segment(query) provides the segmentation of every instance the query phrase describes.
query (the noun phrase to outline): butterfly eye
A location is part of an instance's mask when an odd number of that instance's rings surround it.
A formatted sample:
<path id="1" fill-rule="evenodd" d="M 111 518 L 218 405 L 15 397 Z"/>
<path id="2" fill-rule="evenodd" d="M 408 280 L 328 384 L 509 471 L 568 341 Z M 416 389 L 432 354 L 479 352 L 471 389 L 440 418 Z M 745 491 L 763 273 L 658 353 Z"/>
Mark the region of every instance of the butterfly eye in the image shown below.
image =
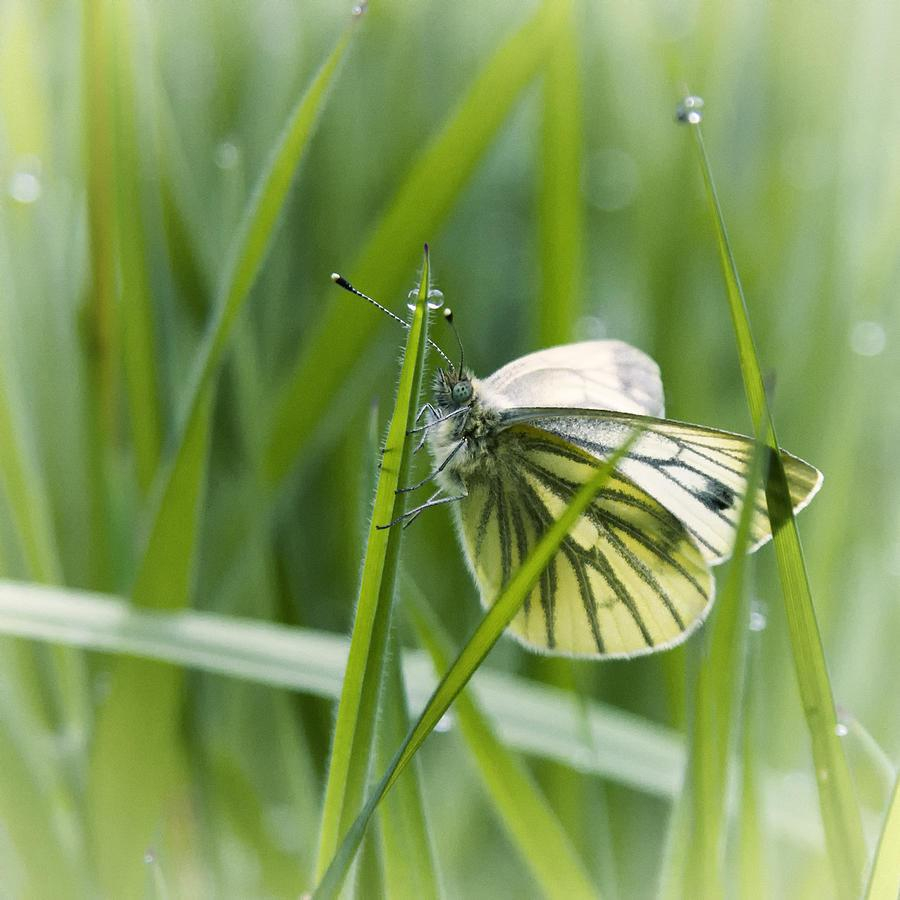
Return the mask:
<path id="1" fill-rule="evenodd" d="M 453 401 L 459 404 L 467 403 L 472 397 L 473 392 L 471 383 L 468 381 L 459 381 L 451 388 L 451 394 Z"/>

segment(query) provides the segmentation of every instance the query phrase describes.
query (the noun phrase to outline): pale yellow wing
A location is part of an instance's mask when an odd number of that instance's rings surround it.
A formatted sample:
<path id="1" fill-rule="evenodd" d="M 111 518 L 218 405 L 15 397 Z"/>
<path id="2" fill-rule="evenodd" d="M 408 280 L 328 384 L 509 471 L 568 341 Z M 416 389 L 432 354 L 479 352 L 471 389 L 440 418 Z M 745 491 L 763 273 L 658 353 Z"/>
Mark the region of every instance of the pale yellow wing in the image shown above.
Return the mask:
<path id="1" fill-rule="evenodd" d="M 747 489 L 746 474 L 756 444 L 750 437 L 687 423 L 610 411 L 533 409 L 509 410 L 504 419 L 509 422 L 526 421 L 555 434 L 600 459 L 606 458 L 629 437 L 635 428 L 642 429 L 638 439 L 619 464 L 620 471 L 661 503 L 685 525 L 709 563 L 715 565 L 727 559 L 731 553 L 743 496 Z M 807 505 L 821 486 L 823 476 L 815 467 L 785 451 L 781 451 L 781 460 L 784 467 L 794 511 L 798 511 Z M 771 538 L 771 528 L 764 489 L 759 488 L 751 494 L 754 506 L 749 551 L 753 551 Z"/>
<path id="2" fill-rule="evenodd" d="M 580 518 L 508 629 L 524 644 L 543 652 L 588 657 L 618 657 L 645 654 L 679 644 L 702 622 L 712 601 L 714 586 L 710 571 L 701 551 L 680 521 L 626 476 L 615 472 L 584 516 Z M 539 428 L 523 425 L 503 430 L 492 464 L 466 482 L 468 496 L 457 506 L 463 541 L 485 605 L 490 605 L 548 527 L 599 465 L 596 459 L 571 444 Z"/>

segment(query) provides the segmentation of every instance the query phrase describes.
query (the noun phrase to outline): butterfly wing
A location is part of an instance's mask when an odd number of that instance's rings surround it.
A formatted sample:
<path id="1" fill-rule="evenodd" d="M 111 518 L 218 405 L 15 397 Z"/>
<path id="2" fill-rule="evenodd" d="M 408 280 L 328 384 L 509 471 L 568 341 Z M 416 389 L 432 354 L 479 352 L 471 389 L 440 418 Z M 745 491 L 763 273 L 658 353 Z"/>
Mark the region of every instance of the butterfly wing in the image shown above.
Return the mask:
<path id="1" fill-rule="evenodd" d="M 645 654 L 680 643 L 701 623 L 712 601 L 714 584 L 702 552 L 679 520 L 629 478 L 616 471 L 571 531 L 508 629 L 527 646 L 545 652 L 588 657 L 618 657 Z M 592 476 L 600 462 L 594 456 L 549 432 L 527 424 L 502 430 L 492 464 L 467 480 L 468 495 L 457 505 L 461 535 L 485 605 L 491 604 L 552 522 L 561 514 L 581 485 Z"/>
<path id="2" fill-rule="evenodd" d="M 675 421 L 611 412 L 581 411 L 577 416 L 565 408 L 509 410 L 503 420 L 532 422 L 572 443 L 599 459 L 604 459 L 626 440 L 636 425 L 644 430 L 618 466 L 621 472 L 662 504 L 686 526 L 709 564 L 716 565 L 729 557 L 746 488 L 746 474 L 756 443 L 745 436 Z M 798 511 L 808 504 L 821 485 L 823 476 L 816 468 L 785 451 L 780 451 L 794 510 Z M 751 495 L 755 508 L 751 524 L 751 552 L 771 538 L 771 528 L 764 489 L 760 488 Z"/>
<path id="3" fill-rule="evenodd" d="M 581 342 L 537 351 L 512 361 L 484 380 L 484 384 L 509 407 L 526 407 L 546 406 L 620 410 L 631 413 L 658 416 L 664 416 L 663 389 L 658 366 L 649 356 L 621 341 L 606 340 Z"/>

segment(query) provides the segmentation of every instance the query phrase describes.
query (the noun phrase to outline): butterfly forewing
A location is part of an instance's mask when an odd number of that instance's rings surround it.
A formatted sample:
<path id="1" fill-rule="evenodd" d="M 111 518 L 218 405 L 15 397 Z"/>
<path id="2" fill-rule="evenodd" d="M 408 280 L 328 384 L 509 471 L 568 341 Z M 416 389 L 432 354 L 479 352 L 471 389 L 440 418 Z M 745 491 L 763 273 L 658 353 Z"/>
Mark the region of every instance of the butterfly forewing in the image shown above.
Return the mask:
<path id="1" fill-rule="evenodd" d="M 547 406 L 598 409 L 611 409 L 652 416 L 664 416 L 663 388 L 658 366 L 651 358 L 636 348 L 617 340 L 583 342 L 540 350 L 512 361 L 485 379 L 486 387 L 503 397 L 508 406 Z"/>
<path id="2" fill-rule="evenodd" d="M 582 656 L 629 656 L 650 652 L 682 641 L 702 620 L 713 596 L 713 581 L 703 555 L 680 521 L 628 477 L 617 471 L 573 528 L 510 626 L 510 631 L 527 645 L 540 650 Z M 502 430 L 493 465 L 468 481 L 468 495 L 459 506 L 462 536 L 486 605 L 491 604 L 552 522 L 560 515 L 581 485 L 590 478 L 599 463 L 592 455 L 540 428 L 522 425 Z"/>
<path id="3" fill-rule="evenodd" d="M 516 410 L 516 416 L 536 423 L 600 459 L 608 457 L 627 437 L 636 425 L 644 429 L 632 448 L 619 465 L 620 471 L 653 496 L 687 527 L 709 564 L 718 564 L 730 556 L 746 486 L 746 474 L 756 443 L 744 436 L 688 424 L 620 413 L 584 411 L 577 415 L 555 415 L 551 410 Z M 795 512 L 806 505 L 819 488 L 822 477 L 816 468 L 782 450 L 781 455 Z M 751 501 L 755 507 L 751 524 L 751 551 L 772 537 L 764 490 L 760 488 L 752 493 Z"/>

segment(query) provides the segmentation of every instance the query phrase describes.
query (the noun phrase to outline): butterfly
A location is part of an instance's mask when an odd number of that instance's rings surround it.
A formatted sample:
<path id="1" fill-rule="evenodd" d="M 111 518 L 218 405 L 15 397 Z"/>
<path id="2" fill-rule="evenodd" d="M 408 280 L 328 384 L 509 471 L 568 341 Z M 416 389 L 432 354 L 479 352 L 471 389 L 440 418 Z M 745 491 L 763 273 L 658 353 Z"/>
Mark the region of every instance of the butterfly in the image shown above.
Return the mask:
<path id="1" fill-rule="evenodd" d="M 582 342 L 541 350 L 514 360 L 481 381 L 462 363 L 437 370 L 424 432 L 436 469 L 413 489 L 433 479 L 439 490 L 411 514 L 444 502 L 454 505 L 459 535 L 484 606 L 488 608 L 548 528 L 599 466 L 634 434 L 638 435 L 594 501 L 573 527 L 507 629 L 520 643 L 540 652 L 590 658 L 634 657 L 678 646 L 702 624 L 712 605 L 715 586 L 711 568 L 729 558 L 747 486 L 746 474 L 756 446 L 753 438 L 664 418 L 663 390 L 658 365 L 641 351 L 619 340 Z M 819 470 L 785 451 L 780 452 L 795 512 L 807 505 L 823 483 Z M 764 490 L 752 490 L 751 552 L 772 537 Z"/>

